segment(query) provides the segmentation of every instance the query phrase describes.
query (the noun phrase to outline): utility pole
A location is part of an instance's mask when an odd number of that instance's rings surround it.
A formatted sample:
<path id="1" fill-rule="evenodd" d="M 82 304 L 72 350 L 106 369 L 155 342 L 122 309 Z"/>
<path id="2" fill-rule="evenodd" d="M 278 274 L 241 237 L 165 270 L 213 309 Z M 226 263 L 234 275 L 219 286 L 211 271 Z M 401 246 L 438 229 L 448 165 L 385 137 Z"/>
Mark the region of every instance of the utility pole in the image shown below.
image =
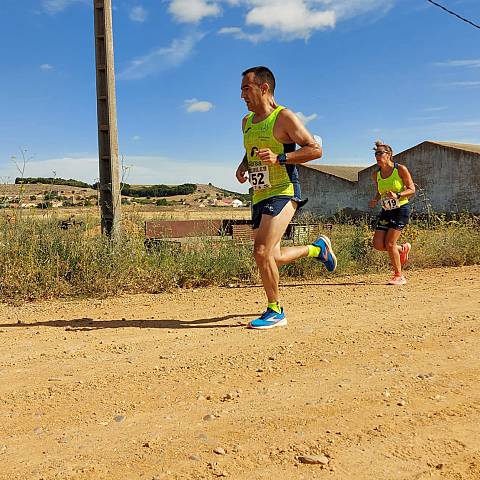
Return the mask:
<path id="1" fill-rule="evenodd" d="M 101 222 L 102 232 L 115 239 L 119 239 L 120 231 L 121 203 L 119 162 L 118 157 L 118 141 L 115 86 L 113 37 L 111 0 L 93 0 L 94 8 L 94 19 L 96 66 L 97 111 L 98 129 L 99 163 L 99 187 L 101 214 Z"/>

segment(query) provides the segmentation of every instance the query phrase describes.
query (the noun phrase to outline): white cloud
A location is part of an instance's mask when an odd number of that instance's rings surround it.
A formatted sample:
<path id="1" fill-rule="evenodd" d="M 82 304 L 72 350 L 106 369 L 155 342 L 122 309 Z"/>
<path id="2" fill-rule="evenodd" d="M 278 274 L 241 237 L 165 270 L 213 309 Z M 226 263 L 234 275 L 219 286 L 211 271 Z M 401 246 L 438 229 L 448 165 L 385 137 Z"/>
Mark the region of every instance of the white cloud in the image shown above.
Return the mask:
<path id="1" fill-rule="evenodd" d="M 444 62 L 437 62 L 433 64 L 434 66 L 441 67 L 461 67 L 476 68 L 480 68 L 480 59 L 471 59 L 469 60 L 452 60 Z"/>
<path id="2" fill-rule="evenodd" d="M 410 117 L 408 120 L 412 122 L 426 122 L 437 121 L 441 119 L 441 117 L 431 115 L 433 116 L 422 116 Z"/>
<path id="3" fill-rule="evenodd" d="M 245 21 L 245 26 L 225 26 L 218 31 L 219 34 L 231 34 L 234 38 L 256 42 L 273 38 L 282 40 L 307 39 L 317 31 L 335 27 L 338 22 L 361 16 L 369 15 L 369 21 L 374 21 L 387 13 L 393 6 L 396 0 L 238 0 L 234 3 L 241 6 L 246 10 Z"/>
<path id="4" fill-rule="evenodd" d="M 297 116 L 304 125 L 308 124 L 310 121 L 314 120 L 319 116 L 315 113 L 314 113 L 310 115 L 306 115 L 301 112 L 296 112 L 296 114 Z"/>
<path id="5" fill-rule="evenodd" d="M 142 138 L 138 135 L 136 135 L 132 137 L 132 140 L 134 141 L 138 141 Z"/>
<path id="6" fill-rule="evenodd" d="M 468 59 L 464 60 L 451 60 L 443 62 L 438 62 L 432 64 L 436 67 L 459 68 L 480 68 L 480 59 Z M 471 88 L 480 87 L 480 81 L 476 80 L 459 80 L 457 81 L 453 81 L 441 83 L 438 83 L 434 86 L 441 87 L 450 87 Z"/>
<path id="7" fill-rule="evenodd" d="M 141 23 L 145 22 L 148 14 L 144 7 L 140 6 L 136 6 L 132 8 L 130 12 L 129 17 L 132 21 Z"/>
<path id="8" fill-rule="evenodd" d="M 62 11 L 74 4 L 77 3 L 89 4 L 90 2 L 87 0 L 42 0 L 42 5 L 47 13 L 54 14 Z"/>
<path id="9" fill-rule="evenodd" d="M 253 43 L 256 43 L 268 39 L 269 36 L 267 32 L 255 33 L 248 33 L 244 32 L 241 28 L 237 27 L 225 27 L 220 29 L 217 33 L 223 35 L 231 35 L 235 38 L 239 40 L 247 40 Z"/>
<path id="10" fill-rule="evenodd" d="M 440 106 L 436 107 L 427 107 L 422 110 L 424 112 L 437 112 L 446 110 L 449 108 L 446 106 Z"/>
<path id="11" fill-rule="evenodd" d="M 185 100 L 185 106 L 187 113 L 202 112 L 207 112 L 213 108 L 213 104 L 211 102 L 205 101 L 200 101 L 195 98 L 191 99 Z"/>
<path id="12" fill-rule="evenodd" d="M 137 58 L 133 60 L 119 73 L 118 78 L 128 80 L 141 79 L 164 70 L 177 67 L 183 63 L 192 53 L 196 44 L 204 36 L 201 34 L 194 34 L 181 39 L 176 39 L 167 47 L 160 47 L 143 56 Z"/>
<path id="13" fill-rule="evenodd" d="M 318 3 L 323 4 L 334 10 L 338 21 L 342 21 L 369 14 L 370 20 L 375 20 L 386 14 L 395 4 L 396 0 L 318 0 L 313 3 Z"/>
<path id="14" fill-rule="evenodd" d="M 242 29 L 238 27 L 223 27 L 217 32 L 220 34 L 230 34 L 235 35 L 241 33 L 242 33 Z"/>
<path id="15" fill-rule="evenodd" d="M 442 87 L 466 87 L 464 88 L 480 87 L 480 81 L 451 81 L 453 82 L 448 82 L 437 84 L 437 86 Z"/>
<path id="16" fill-rule="evenodd" d="M 52 70 L 53 68 L 53 66 L 49 64 L 41 64 L 40 67 L 40 69 L 45 71 Z"/>
<path id="17" fill-rule="evenodd" d="M 204 0 L 171 0 L 169 8 L 170 13 L 174 16 L 177 21 L 185 23 L 196 23 L 206 17 L 220 15 L 221 10 L 217 2 L 211 2 Z"/>
<path id="18" fill-rule="evenodd" d="M 248 11 L 245 22 L 247 26 L 258 26 L 273 33 L 278 32 L 286 39 L 303 38 L 308 38 L 316 30 L 331 28 L 335 27 L 335 12 L 332 10 L 318 10 L 310 7 L 310 3 L 305 0 L 265 0 L 264 2 L 256 1 L 254 6 Z"/>

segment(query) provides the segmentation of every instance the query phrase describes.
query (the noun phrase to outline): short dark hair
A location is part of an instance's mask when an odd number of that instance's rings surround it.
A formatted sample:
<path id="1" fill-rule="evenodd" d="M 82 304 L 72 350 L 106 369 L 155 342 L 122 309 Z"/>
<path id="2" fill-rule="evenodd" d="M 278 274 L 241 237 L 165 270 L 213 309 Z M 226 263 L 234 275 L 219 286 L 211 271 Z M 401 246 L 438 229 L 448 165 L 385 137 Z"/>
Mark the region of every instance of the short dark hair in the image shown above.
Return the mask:
<path id="1" fill-rule="evenodd" d="M 250 73 L 254 73 L 256 79 L 262 83 L 267 83 L 269 86 L 273 96 L 276 84 L 274 75 L 270 69 L 264 66 L 256 66 L 258 67 L 253 67 L 246 70 L 241 73 L 243 77 Z"/>

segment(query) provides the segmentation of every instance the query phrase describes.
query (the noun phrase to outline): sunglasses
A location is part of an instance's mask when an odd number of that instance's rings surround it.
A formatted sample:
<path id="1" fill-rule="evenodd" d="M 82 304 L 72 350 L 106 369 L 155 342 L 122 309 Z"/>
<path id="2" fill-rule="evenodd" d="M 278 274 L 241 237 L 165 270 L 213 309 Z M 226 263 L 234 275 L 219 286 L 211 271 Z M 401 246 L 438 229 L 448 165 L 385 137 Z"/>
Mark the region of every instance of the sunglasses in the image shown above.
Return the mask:
<path id="1" fill-rule="evenodd" d="M 389 154 L 388 153 L 387 151 L 375 151 L 374 155 L 377 156 L 385 154 Z"/>

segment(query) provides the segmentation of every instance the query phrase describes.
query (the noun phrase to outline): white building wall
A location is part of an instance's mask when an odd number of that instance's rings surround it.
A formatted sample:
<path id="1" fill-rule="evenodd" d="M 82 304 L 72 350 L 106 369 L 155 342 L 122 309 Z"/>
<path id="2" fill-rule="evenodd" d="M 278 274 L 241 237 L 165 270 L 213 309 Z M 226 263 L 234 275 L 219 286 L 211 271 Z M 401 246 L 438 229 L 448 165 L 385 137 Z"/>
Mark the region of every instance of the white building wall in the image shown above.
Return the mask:
<path id="1" fill-rule="evenodd" d="M 435 212 L 454 212 L 467 211 L 473 213 L 480 213 L 480 197 L 478 193 L 480 185 L 480 155 L 475 153 L 425 142 L 413 148 L 399 154 L 394 158 L 397 162 L 406 165 L 411 173 L 418 190 L 418 194 L 415 200 L 415 209 L 420 211 L 425 209 L 428 202 L 431 206 Z"/>
<path id="2" fill-rule="evenodd" d="M 417 195 L 411 200 L 414 210 L 418 213 L 426 210 L 428 203 L 435 212 L 459 212 L 464 211 L 480 214 L 480 154 L 427 142 L 395 155 L 394 160 L 407 166 L 417 187 Z M 332 215 L 345 209 L 359 213 L 372 213 L 367 204 L 376 192 L 372 177 L 377 168 L 376 164 L 359 172 L 358 182 L 352 182 L 303 166 L 298 167 L 303 197 L 308 197 L 309 201 L 303 210 L 319 215 Z"/>
<path id="3" fill-rule="evenodd" d="M 347 207 L 353 205 L 352 199 L 356 194 L 356 190 L 355 183 L 306 167 L 300 165 L 299 170 L 299 178 L 301 185 L 302 193 L 302 197 L 309 199 L 303 210 L 318 215 L 331 215 Z"/>

